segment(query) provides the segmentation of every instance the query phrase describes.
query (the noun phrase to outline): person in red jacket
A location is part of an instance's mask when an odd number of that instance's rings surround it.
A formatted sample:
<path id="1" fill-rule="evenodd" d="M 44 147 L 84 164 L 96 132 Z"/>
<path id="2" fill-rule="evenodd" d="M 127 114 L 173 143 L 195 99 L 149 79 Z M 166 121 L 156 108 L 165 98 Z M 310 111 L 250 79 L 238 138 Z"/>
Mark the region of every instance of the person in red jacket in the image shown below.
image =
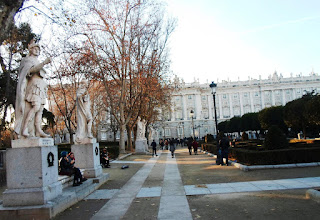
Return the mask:
<path id="1" fill-rule="evenodd" d="M 198 143 L 195 139 L 192 144 L 194 150 L 194 154 L 197 155 Z"/>

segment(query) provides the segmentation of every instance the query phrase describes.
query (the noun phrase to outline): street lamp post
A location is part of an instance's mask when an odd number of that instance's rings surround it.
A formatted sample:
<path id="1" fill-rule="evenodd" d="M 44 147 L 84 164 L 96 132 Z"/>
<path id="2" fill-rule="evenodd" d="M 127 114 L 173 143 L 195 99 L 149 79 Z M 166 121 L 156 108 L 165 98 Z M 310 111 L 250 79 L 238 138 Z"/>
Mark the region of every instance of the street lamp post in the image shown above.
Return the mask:
<path id="1" fill-rule="evenodd" d="M 213 96 L 214 110 L 215 118 L 216 134 L 217 136 L 218 134 L 218 126 L 217 121 L 216 106 L 216 102 L 215 97 L 217 84 L 216 84 L 212 81 L 213 82 L 209 85 L 211 89 Z"/>
<path id="2" fill-rule="evenodd" d="M 192 119 L 192 123 L 193 135 L 193 139 L 195 139 L 195 135 L 194 122 L 193 120 L 194 112 L 192 109 L 190 112 L 190 115 Z"/>

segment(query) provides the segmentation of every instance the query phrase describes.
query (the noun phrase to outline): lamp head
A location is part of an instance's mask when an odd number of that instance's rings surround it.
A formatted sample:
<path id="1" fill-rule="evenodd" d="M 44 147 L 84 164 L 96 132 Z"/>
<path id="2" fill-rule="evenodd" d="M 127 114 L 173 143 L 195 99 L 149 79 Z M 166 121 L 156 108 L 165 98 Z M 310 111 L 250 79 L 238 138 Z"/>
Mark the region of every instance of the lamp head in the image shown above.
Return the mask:
<path id="1" fill-rule="evenodd" d="M 211 89 L 213 95 L 214 93 L 215 95 L 216 91 L 217 84 L 215 84 L 213 80 L 212 83 L 209 85 Z"/>
<path id="2" fill-rule="evenodd" d="M 190 116 L 193 117 L 194 115 L 194 111 L 192 109 L 190 112 Z"/>

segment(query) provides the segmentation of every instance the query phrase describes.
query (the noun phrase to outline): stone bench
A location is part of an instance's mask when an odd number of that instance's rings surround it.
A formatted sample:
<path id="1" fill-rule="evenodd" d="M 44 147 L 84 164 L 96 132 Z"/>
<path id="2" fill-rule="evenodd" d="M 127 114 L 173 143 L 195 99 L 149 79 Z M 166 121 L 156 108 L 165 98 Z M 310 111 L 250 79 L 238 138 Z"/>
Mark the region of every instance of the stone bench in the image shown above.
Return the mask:
<path id="1" fill-rule="evenodd" d="M 64 189 L 65 188 L 73 185 L 74 176 L 72 175 L 73 176 L 63 175 L 58 175 L 58 181 L 60 181 Z M 84 169 L 80 169 L 81 174 L 83 175 L 84 171 Z"/>

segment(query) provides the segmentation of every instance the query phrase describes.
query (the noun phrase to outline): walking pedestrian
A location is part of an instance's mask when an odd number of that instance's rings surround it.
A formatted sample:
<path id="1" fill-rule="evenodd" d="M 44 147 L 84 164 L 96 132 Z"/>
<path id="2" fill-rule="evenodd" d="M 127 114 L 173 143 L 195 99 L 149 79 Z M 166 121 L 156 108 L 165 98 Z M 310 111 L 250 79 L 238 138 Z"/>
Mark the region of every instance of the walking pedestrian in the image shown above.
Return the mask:
<path id="1" fill-rule="evenodd" d="M 163 139 L 160 139 L 160 144 L 159 142 L 161 150 L 164 150 L 164 143 Z"/>
<path id="2" fill-rule="evenodd" d="M 156 152 L 156 147 L 157 145 L 154 139 L 151 144 L 153 152 L 152 155 L 152 156 L 156 155 L 154 156 L 158 156 Z"/>
<path id="3" fill-rule="evenodd" d="M 190 156 L 191 154 L 192 156 L 192 141 L 193 143 L 192 138 L 189 138 L 187 144 Z"/>
<path id="4" fill-rule="evenodd" d="M 199 143 L 195 140 L 194 139 L 192 145 L 194 150 L 194 154 L 197 155 L 198 144 Z"/>
<path id="5" fill-rule="evenodd" d="M 176 148 L 176 144 L 174 143 L 175 141 L 173 138 L 171 139 L 169 145 L 170 143 L 170 149 L 172 157 L 173 159 L 174 157 L 174 153 Z"/>
<path id="6" fill-rule="evenodd" d="M 230 144 L 228 138 L 224 135 L 222 133 L 222 138 L 220 139 L 219 144 L 221 151 L 221 156 L 220 165 L 222 166 L 224 165 L 223 158 L 227 159 L 226 160 L 226 164 L 228 167 L 228 151 Z"/>

